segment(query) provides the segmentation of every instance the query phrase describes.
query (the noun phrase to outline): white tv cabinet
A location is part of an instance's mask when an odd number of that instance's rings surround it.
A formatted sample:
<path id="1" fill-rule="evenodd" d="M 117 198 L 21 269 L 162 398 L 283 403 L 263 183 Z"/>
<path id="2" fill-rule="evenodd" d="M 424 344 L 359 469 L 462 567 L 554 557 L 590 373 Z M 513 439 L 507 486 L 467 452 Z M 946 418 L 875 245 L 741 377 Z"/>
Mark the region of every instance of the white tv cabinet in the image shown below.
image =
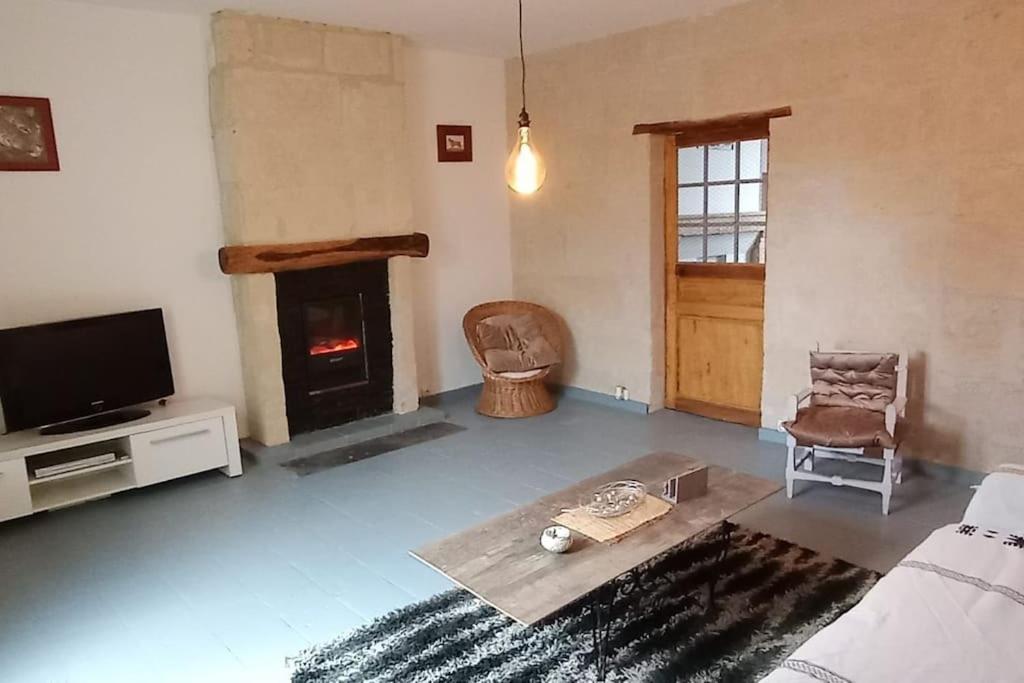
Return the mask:
<path id="1" fill-rule="evenodd" d="M 235 411 L 231 404 L 213 399 L 169 399 L 166 405 L 147 406 L 152 415 L 122 425 L 61 435 L 41 436 L 36 429 L 0 436 L 0 521 L 11 519 L 105 497 L 121 491 L 140 487 L 216 468 L 231 477 L 242 475 Z M 35 467 L 44 462 L 80 459 L 107 453 L 116 453 L 115 461 L 50 476 L 34 476 Z"/>

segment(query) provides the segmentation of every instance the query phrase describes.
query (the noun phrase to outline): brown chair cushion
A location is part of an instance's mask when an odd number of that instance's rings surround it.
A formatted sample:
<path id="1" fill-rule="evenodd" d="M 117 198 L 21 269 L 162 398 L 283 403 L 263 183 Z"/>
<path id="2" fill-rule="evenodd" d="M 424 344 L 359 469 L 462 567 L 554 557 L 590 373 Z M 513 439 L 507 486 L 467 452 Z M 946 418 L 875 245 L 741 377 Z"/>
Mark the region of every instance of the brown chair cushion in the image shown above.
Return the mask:
<path id="1" fill-rule="evenodd" d="M 859 408 L 884 413 L 887 404 L 895 400 L 898 354 L 887 353 L 810 352 L 812 391 L 810 405 L 815 406 L 846 407 Z"/>
<path id="2" fill-rule="evenodd" d="M 489 370 L 496 373 L 528 371 L 557 364 L 560 360 L 558 353 L 548 340 L 544 338 L 540 323 L 530 314 L 517 315 L 503 314 L 484 318 L 477 326 L 477 333 L 485 362 Z"/>
<path id="3" fill-rule="evenodd" d="M 898 440 L 886 431 L 884 413 L 861 408 L 828 406 L 811 406 L 798 410 L 796 420 L 783 423 L 783 428 L 792 435 L 800 446 L 818 446 L 844 448 L 877 447 L 888 448 L 896 448 Z"/>

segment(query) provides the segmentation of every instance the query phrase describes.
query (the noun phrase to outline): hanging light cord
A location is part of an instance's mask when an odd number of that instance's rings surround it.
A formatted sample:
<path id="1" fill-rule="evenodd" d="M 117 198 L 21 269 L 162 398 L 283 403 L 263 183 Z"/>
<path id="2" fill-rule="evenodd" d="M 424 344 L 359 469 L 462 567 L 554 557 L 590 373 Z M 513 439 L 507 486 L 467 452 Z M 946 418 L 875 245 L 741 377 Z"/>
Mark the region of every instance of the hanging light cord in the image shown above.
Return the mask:
<path id="1" fill-rule="evenodd" d="M 529 116 L 526 110 L 526 72 L 523 37 L 523 7 L 522 0 L 518 0 L 519 24 L 519 44 L 521 64 L 521 81 L 522 107 L 519 118 L 519 127 L 530 126 L 530 121 Z"/>

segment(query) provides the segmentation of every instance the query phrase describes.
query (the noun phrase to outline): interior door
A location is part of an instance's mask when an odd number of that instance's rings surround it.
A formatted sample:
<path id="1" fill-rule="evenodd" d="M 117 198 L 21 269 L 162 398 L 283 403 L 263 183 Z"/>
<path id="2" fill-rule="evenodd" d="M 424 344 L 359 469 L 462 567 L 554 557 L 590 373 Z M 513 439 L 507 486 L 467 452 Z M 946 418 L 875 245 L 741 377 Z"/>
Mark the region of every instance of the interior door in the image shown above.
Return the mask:
<path id="1" fill-rule="evenodd" d="M 763 341 L 767 164 L 767 124 L 763 128 L 704 132 L 697 136 L 678 135 L 666 138 L 665 158 L 666 288 L 666 405 L 671 408 L 723 420 L 759 427 L 763 368 Z"/>

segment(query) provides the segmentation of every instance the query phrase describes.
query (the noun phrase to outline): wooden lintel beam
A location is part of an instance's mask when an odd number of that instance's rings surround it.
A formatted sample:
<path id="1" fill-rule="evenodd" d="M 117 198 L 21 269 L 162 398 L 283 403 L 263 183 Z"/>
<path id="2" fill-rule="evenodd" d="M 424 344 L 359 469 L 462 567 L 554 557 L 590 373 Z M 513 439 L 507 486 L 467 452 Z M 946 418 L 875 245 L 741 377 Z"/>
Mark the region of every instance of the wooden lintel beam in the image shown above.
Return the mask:
<path id="1" fill-rule="evenodd" d="M 785 106 L 767 110 L 737 114 L 716 118 L 692 120 L 684 120 L 636 124 L 633 128 L 633 135 L 646 134 L 656 134 L 673 135 L 707 129 L 717 129 L 746 126 L 752 123 L 774 118 L 787 117 L 792 115 L 791 107 Z"/>
<path id="2" fill-rule="evenodd" d="M 220 249 L 218 255 L 221 271 L 226 274 L 244 274 L 269 273 L 340 265 L 356 262 L 389 258 L 395 256 L 426 257 L 429 252 L 429 237 L 422 232 L 401 235 L 361 238 L 346 240 L 277 244 L 226 246 Z"/>

